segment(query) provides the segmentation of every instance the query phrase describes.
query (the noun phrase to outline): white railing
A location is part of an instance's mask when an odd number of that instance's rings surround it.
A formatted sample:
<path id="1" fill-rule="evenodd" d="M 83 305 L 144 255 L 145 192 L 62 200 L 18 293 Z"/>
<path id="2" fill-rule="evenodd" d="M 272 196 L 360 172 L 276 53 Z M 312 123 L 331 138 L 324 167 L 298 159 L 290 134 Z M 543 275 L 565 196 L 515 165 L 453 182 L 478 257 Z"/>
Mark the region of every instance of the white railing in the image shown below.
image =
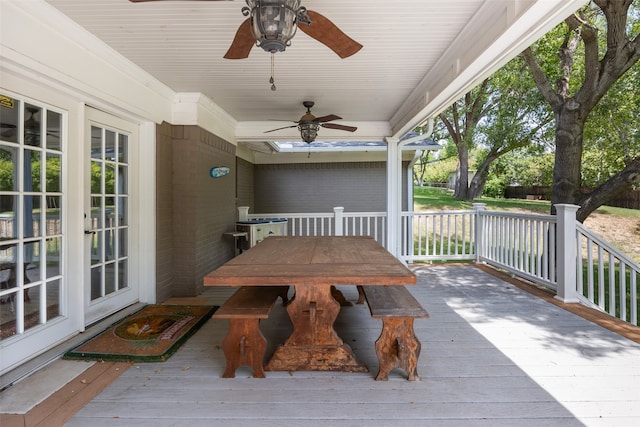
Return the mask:
<path id="1" fill-rule="evenodd" d="M 549 215 L 532 215 L 504 212 L 493 212 L 478 210 L 479 234 L 478 242 L 477 261 L 484 262 L 506 270 L 526 279 L 542 284 L 555 290 L 557 285 L 556 269 L 555 267 L 556 217 Z"/>
<path id="2" fill-rule="evenodd" d="M 402 212 L 401 217 L 401 234 L 400 238 L 401 246 L 400 258 L 406 262 L 431 261 L 474 260 L 476 256 L 475 246 L 476 212 L 471 210 L 469 211 L 438 211 L 416 212 Z"/>
<path id="3" fill-rule="evenodd" d="M 333 213 L 285 213 L 251 214 L 245 213 L 241 209 L 240 220 L 254 220 L 287 219 L 286 234 L 292 236 L 371 236 L 381 245 L 386 247 L 386 241 L 387 225 L 385 212 L 370 212 L 344 213 L 344 207 L 335 207 Z"/>
<path id="4" fill-rule="evenodd" d="M 632 260 L 582 224 L 576 223 L 577 234 L 577 291 L 582 302 L 634 325 L 638 325 L 640 321 L 638 310 L 638 300 L 640 281 L 640 264 Z"/>
<path id="5" fill-rule="evenodd" d="M 487 211 L 484 204 L 474 204 L 474 210 L 415 212 L 401 212 L 398 258 L 407 263 L 422 261 L 469 261 L 484 262 L 555 291 L 558 299 L 567 302 L 581 302 L 635 325 L 639 325 L 638 300 L 640 281 L 640 265 L 575 220 L 576 205 L 556 205 L 557 215 L 540 215 Z M 338 207 L 331 213 L 313 213 L 295 214 L 287 213 L 249 214 L 246 206 L 239 216 L 241 220 L 287 218 L 287 234 L 294 236 L 314 236 L 335 235 L 356 236 L 367 235 L 373 237 L 386 248 L 387 217 L 385 212 L 345 213 L 343 208 Z"/>

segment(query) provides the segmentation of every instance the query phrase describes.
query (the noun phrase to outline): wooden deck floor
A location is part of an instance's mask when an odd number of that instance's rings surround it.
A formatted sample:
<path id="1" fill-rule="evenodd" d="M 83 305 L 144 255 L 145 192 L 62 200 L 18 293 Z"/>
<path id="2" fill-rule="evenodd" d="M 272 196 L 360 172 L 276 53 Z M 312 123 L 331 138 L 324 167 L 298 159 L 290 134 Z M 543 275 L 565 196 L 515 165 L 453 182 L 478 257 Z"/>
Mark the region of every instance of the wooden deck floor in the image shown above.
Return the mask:
<path id="1" fill-rule="evenodd" d="M 421 382 L 407 382 L 401 372 L 393 371 L 388 382 L 373 381 L 378 366 L 373 344 L 379 333 L 380 323 L 370 317 L 366 305 L 343 308 L 335 327 L 358 357 L 370 367 L 370 373 L 295 372 L 267 372 L 267 379 L 253 379 L 248 370 L 240 369 L 235 379 L 222 379 L 224 358 L 220 345 L 226 331 L 226 320 L 211 319 L 166 363 L 134 364 L 65 424 L 72 427 L 129 425 L 161 427 L 166 426 L 368 426 L 635 426 L 640 425 L 640 345 L 528 293 L 473 266 L 417 268 L 419 283 L 410 289 L 431 315 L 431 319 L 416 319 L 415 326 L 422 348 L 418 371 L 422 378 Z M 262 323 L 264 334 L 273 341 L 285 339 L 290 326 L 284 309 L 278 304 L 272 317 Z M 198 301 L 220 305 L 233 290 L 209 289 Z M 358 297 L 354 289 L 341 288 L 352 302 Z"/>

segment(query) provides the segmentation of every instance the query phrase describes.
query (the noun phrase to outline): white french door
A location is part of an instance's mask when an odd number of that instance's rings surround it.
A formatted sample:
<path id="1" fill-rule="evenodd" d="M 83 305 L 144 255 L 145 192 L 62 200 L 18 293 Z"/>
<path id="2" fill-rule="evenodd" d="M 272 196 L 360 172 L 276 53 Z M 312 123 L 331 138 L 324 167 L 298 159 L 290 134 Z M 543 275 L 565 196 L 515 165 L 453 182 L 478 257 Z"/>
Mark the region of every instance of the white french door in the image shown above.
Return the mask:
<path id="1" fill-rule="evenodd" d="M 131 279 L 131 238 L 132 234 L 131 215 L 131 193 L 130 178 L 133 174 L 132 149 L 138 142 L 138 126 L 96 110 L 87 108 L 86 114 L 85 142 L 86 146 L 85 219 L 85 272 L 84 276 L 85 324 L 90 324 L 139 300 L 139 285 Z"/>

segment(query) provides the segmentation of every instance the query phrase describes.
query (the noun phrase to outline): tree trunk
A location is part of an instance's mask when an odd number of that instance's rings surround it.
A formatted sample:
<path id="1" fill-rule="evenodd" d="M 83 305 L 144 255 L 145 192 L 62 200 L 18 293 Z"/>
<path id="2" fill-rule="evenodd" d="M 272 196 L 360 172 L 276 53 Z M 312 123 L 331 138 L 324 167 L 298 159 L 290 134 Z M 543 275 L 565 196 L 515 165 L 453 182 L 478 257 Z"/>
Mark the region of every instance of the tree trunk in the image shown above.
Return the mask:
<path id="1" fill-rule="evenodd" d="M 567 107 L 572 103 L 564 103 L 556 115 L 556 125 L 555 144 L 556 148 L 551 200 L 552 204 L 551 211 L 555 215 L 555 204 L 561 203 L 578 204 L 581 198 L 581 161 L 583 149 L 583 137 L 584 121 L 578 109 L 571 109 Z"/>
<path id="2" fill-rule="evenodd" d="M 468 161 L 468 152 L 466 148 L 461 145 L 458 148 L 459 163 L 456 172 L 456 176 L 454 193 L 454 197 L 459 200 L 466 200 L 468 192 L 468 176 L 469 172 Z"/>
<path id="3" fill-rule="evenodd" d="M 489 166 L 501 155 L 494 152 L 491 152 L 482 163 L 481 163 L 473 177 L 469 186 L 466 200 L 471 202 L 477 198 L 481 196 L 489 174 Z"/>

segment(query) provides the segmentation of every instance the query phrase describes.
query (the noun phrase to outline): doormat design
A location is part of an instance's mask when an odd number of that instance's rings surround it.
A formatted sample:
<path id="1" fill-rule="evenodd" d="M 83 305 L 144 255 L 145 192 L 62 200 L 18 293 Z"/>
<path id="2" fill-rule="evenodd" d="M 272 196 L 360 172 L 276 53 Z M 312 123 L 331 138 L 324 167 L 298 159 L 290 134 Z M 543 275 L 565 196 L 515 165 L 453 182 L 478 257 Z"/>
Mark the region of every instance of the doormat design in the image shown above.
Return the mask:
<path id="1" fill-rule="evenodd" d="M 76 359 L 155 362 L 167 360 L 180 346 L 208 320 L 218 307 L 214 306 L 160 305 L 149 305 L 134 314 L 111 326 L 110 328 L 65 354 L 64 359 Z"/>

